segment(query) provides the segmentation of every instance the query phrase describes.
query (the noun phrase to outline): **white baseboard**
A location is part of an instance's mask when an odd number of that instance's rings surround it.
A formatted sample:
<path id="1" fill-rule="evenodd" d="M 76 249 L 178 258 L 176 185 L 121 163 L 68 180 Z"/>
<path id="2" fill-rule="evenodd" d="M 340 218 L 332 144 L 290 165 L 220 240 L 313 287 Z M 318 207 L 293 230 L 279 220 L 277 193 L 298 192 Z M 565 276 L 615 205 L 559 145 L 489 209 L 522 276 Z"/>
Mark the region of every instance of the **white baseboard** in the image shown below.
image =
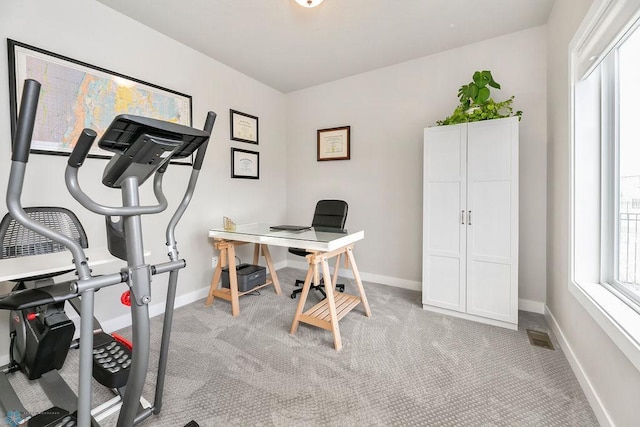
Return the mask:
<path id="1" fill-rule="evenodd" d="M 175 309 L 189 304 L 204 298 L 208 296 L 209 286 L 207 286 L 188 293 L 183 295 L 177 296 L 175 302 Z M 129 314 L 127 314 L 101 323 L 105 332 L 112 332 L 127 327 L 131 325 L 131 318 Z M 149 313 L 151 318 L 164 313 L 165 305 L 165 301 L 162 301 L 149 306 Z M 282 268 L 286 267 L 286 261 L 273 264 L 276 271 Z"/>
<path id="2" fill-rule="evenodd" d="M 209 285 L 183 295 L 177 296 L 175 302 L 175 308 L 181 307 L 207 297 L 209 289 Z M 104 331 L 109 333 L 129 326 L 131 325 L 131 317 L 129 313 L 109 320 L 100 321 Z M 149 313 L 150 317 L 154 317 L 164 313 L 165 305 L 165 300 L 149 306 Z M 66 311 L 68 316 L 76 325 L 76 331 L 75 338 L 79 338 L 79 316 L 72 308 Z M 10 358 L 8 354 L 2 354 L 0 357 L 0 366 L 6 365 L 10 362 Z M 273 264 L 276 271 L 287 266 L 286 260 Z"/>
<path id="3" fill-rule="evenodd" d="M 394 287 L 418 291 L 422 290 L 422 282 L 368 273 L 360 272 L 361 280 L 381 284 Z M 177 297 L 175 303 L 175 307 L 178 308 L 194 302 L 204 298 L 208 295 L 208 286 L 207 286 Z M 112 332 L 130 326 L 131 322 L 130 314 L 126 314 L 109 320 L 101 321 L 104 332 Z M 544 303 L 523 299 L 519 299 L 519 309 L 524 311 L 545 314 L 545 307 Z M 273 264 L 276 271 L 286 267 L 297 268 L 305 271 L 309 265 L 305 261 L 284 260 Z M 164 300 L 149 306 L 149 312 L 151 318 L 164 313 L 165 304 Z M 353 274 L 350 269 L 342 269 L 338 272 L 341 276 L 353 279 Z M 9 355 L 0 355 L 0 366 L 9 363 Z M 71 319 L 77 322 L 77 314 L 71 310 L 68 313 Z"/>
<path id="4" fill-rule="evenodd" d="M 523 299 L 519 299 L 518 306 L 519 310 L 536 313 L 541 314 L 545 314 L 545 303 L 536 301 Z"/>
<path id="5" fill-rule="evenodd" d="M 109 333 L 129 326 L 131 325 L 131 316 L 128 312 L 126 315 L 123 315 L 116 318 L 101 322 L 104 331 Z M 180 296 L 176 297 L 175 304 L 175 308 L 178 308 L 204 298 L 208 295 L 208 287 L 206 288 L 202 288 Z M 152 318 L 164 313 L 165 305 L 165 301 L 162 301 L 149 306 L 149 316 Z"/>
<path id="6" fill-rule="evenodd" d="M 437 313 L 460 318 L 490 325 L 506 328 L 512 330 L 518 330 L 518 326 L 517 323 L 511 323 L 480 316 L 469 314 L 425 304 L 423 304 L 423 309 L 429 311 Z"/>
<path id="7" fill-rule="evenodd" d="M 564 354 L 577 378 L 579 383 L 589 402 L 600 425 L 604 427 L 611 427 L 615 425 L 599 397 L 595 389 L 586 375 L 582 367 L 573 350 L 559 326 L 555 318 L 547 306 L 545 304 L 545 317 L 548 323 L 559 342 Z"/>
<path id="8" fill-rule="evenodd" d="M 362 272 L 360 274 L 362 280 L 394 287 L 418 291 L 422 291 L 422 283 L 418 281 L 409 280 L 386 276 Z M 541 314 L 545 314 L 545 303 L 536 301 L 523 299 L 519 299 L 519 310 Z M 287 260 L 287 266 L 293 268 L 304 270 L 307 270 L 308 264 L 303 261 Z M 342 268 L 338 271 L 341 276 L 353 279 L 353 275 L 350 269 L 344 269 Z"/>
<path id="9" fill-rule="evenodd" d="M 366 281 L 410 290 L 421 291 L 422 287 L 421 282 L 373 274 L 360 271 L 360 276 L 363 281 Z M 301 261 L 287 260 L 287 266 L 293 268 L 301 269 L 306 271 L 308 267 L 307 262 Z M 340 276 L 353 279 L 353 274 L 351 270 L 340 268 L 339 273 Z"/>

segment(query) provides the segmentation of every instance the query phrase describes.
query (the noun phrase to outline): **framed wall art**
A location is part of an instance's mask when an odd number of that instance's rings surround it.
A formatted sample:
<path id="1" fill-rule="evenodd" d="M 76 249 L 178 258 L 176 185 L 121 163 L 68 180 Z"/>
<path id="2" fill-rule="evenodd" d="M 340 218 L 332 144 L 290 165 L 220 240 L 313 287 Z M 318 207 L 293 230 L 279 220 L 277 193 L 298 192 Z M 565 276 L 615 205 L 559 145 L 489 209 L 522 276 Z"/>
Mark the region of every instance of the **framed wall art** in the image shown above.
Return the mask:
<path id="1" fill-rule="evenodd" d="M 252 151 L 235 148 L 231 148 L 231 177 L 234 178 L 255 179 L 259 179 L 259 152 Z"/>
<path id="2" fill-rule="evenodd" d="M 340 160 L 350 160 L 350 126 L 345 126 L 333 128 L 317 130 L 317 161 Z"/>
<path id="3" fill-rule="evenodd" d="M 89 153 L 90 158 L 110 158 L 112 153 L 98 148 L 97 142 L 114 118 L 121 113 L 155 118 L 188 126 L 192 125 L 192 96 L 165 88 L 9 39 L 8 40 L 11 127 L 14 134 L 25 79 L 33 79 L 42 84 L 31 148 L 31 152 L 41 154 L 70 155 L 80 133 L 85 127 L 94 130 L 99 135 Z M 173 163 L 192 164 L 192 158 L 174 160 Z"/>
<path id="4" fill-rule="evenodd" d="M 258 144 L 259 129 L 258 124 L 258 117 L 244 113 L 231 109 L 230 112 L 230 124 L 231 138 L 232 140 L 255 144 Z"/>

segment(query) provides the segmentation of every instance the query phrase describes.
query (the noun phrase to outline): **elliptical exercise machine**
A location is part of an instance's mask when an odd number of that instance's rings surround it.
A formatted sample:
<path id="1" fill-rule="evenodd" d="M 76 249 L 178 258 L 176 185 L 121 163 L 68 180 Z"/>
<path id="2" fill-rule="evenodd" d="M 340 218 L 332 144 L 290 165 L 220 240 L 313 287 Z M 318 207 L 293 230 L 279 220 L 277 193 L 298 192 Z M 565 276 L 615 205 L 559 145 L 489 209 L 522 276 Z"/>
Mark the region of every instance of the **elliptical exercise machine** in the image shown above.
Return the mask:
<path id="1" fill-rule="evenodd" d="M 14 140 L 11 168 L 6 200 L 9 214 L 23 226 L 67 247 L 72 253 L 78 280 L 31 289 L 19 290 L 0 300 L 0 308 L 17 312 L 76 299 L 80 300 L 79 376 L 77 406 L 77 413 L 67 414 L 64 419 L 67 424 L 83 426 L 96 425 L 91 416 L 91 396 L 92 374 L 100 373 L 96 379 L 103 384 L 113 377 L 109 367 L 95 368 L 100 364 L 99 349 L 113 344 L 97 338 L 94 343 L 94 292 L 100 288 L 125 283 L 129 287 L 132 319 L 132 347 L 125 387 L 121 387 L 123 394 L 117 426 L 122 427 L 134 425 L 159 412 L 161 408 L 177 282 L 178 271 L 186 266 L 186 261 L 178 258 L 175 229 L 191 200 L 217 114 L 209 111 L 203 130 L 147 118 L 128 115 L 117 116 L 99 141 L 99 147 L 115 153 L 105 168 L 102 182 L 106 187 L 122 189 L 123 206 L 113 207 L 98 204 L 81 190 L 78 180 L 78 169 L 82 166 L 97 135 L 91 128 L 83 130 L 69 158 L 65 174 L 66 185 L 72 196 L 88 210 L 106 217 L 108 246 L 111 254 L 127 262 L 127 267 L 117 273 L 99 276 L 92 276 L 85 253 L 81 245 L 72 239 L 51 229 L 29 217 L 22 207 L 20 201 L 35 119 L 40 86 L 36 80 L 26 80 Z M 162 191 L 162 179 L 171 159 L 184 158 L 196 154 L 187 188 L 181 202 L 170 220 L 166 230 L 166 239 L 169 261 L 158 265 L 145 264 L 142 234 L 141 216 L 163 212 L 169 204 Z M 150 408 L 140 408 L 139 404 L 148 369 L 150 346 L 150 323 L 148 305 L 151 300 L 151 276 L 167 272 L 169 277 L 154 403 Z M 153 174 L 154 194 L 158 203 L 151 206 L 140 206 L 139 187 Z M 56 425 L 60 420 L 53 421 L 37 415 L 27 421 L 30 426 Z M 14 405 L 20 403 L 16 394 L 4 389 L 0 396 L 8 396 Z M 12 408 L 4 408 L 5 413 Z"/>

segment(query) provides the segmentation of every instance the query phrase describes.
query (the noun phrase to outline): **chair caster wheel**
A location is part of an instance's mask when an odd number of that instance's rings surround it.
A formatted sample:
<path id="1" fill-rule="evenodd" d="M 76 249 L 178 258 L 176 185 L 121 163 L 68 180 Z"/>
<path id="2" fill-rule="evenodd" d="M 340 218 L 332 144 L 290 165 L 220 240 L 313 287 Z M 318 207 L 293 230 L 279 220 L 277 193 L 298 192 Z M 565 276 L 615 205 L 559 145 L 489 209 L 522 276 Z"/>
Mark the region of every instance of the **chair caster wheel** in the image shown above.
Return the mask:
<path id="1" fill-rule="evenodd" d="M 296 294 L 291 294 L 290 297 L 292 299 L 296 299 Z"/>

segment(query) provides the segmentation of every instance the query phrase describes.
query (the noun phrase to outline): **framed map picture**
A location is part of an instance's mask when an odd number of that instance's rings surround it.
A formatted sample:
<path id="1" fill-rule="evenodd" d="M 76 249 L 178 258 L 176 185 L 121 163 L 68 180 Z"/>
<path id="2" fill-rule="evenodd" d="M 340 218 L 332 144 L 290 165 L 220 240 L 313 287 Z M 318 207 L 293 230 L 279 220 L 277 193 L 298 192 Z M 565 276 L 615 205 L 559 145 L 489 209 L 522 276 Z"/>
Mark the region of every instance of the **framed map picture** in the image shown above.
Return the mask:
<path id="1" fill-rule="evenodd" d="M 89 153 L 89 157 L 100 158 L 110 158 L 112 153 L 98 148 L 97 142 L 114 118 L 121 113 L 153 118 L 190 126 L 192 122 L 192 100 L 191 96 L 174 91 L 31 46 L 8 39 L 11 127 L 14 134 L 25 79 L 33 79 L 41 83 L 41 88 L 31 148 L 32 153 L 63 155 L 69 156 L 83 128 L 93 129 L 98 136 Z M 174 163 L 192 164 L 192 158 L 174 160 Z"/>

